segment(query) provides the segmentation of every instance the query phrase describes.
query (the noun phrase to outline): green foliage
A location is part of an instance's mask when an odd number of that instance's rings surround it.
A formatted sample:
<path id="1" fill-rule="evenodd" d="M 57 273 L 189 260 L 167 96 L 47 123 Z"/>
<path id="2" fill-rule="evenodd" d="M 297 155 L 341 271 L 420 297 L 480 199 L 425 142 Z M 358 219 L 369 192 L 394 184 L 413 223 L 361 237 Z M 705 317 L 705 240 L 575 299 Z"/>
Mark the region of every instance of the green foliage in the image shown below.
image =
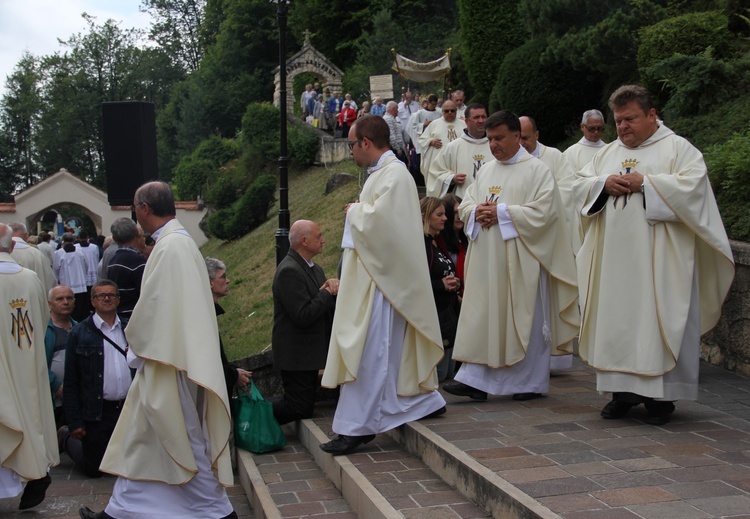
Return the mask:
<path id="1" fill-rule="evenodd" d="M 173 180 L 176 191 L 176 197 L 181 200 L 195 200 L 203 191 L 207 178 L 215 168 L 213 164 L 208 160 L 196 158 L 193 154 L 182 158 L 175 170 Z"/>
<path id="2" fill-rule="evenodd" d="M 239 156 L 241 150 L 240 145 L 236 140 L 230 139 L 224 139 L 215 136 L 203 141 L 196 149 L 194 153 L 195 158 L 209 161 L 213 166 L 217 167 L 222 165 Z"/>
<path id="3" fill-rule="evenodd" d="M 750 128 L 750 94 L 746 93 L 740 95 L 726 103 L 717 107 L 709 113 L 690 117 L 681 117 L 673 119 L 667 119 L 668 126 L 678 134 L 684 136 L 699 149 L 704 150 L 715 144 L 723 143 L 729 133 L 742 128 Z"/>
<path id="4" fill-rule="evenodd" d="M 525 41 L 526 33 L 523 25 L 518 23 L 517 0 L 506 0 L 491 2 L 483 0 L 458 0 L 459 18 L 461 29 L 462 55 L 474 93 L 472 100 L 487 105 L 497 76 L 497 72 L 506 55 Z"/>
<path id="5" fill-rule="evenodd" d="M 262 175 L 249 187 L 243 196 L 232 205 L 231 209 L 222 209 L 211 215 L 208 221 L 210 232 L 222 240 L 232 240 L 242 237 L 267 219 L 268 211 L 275 203 L 276 178 L 271 175 Z"/>
<path id="6" fill-rule="evenodd" d="M 246 108 L 242 117 L 242 142 L 247 145 L 253 157 L 259 157 L 268 160 L 278 159 L 279 153 L 279 109 L 270 103 L 264 102 L 262 103 L 250 103 Z"/>
<path id="7" fill-rule="evenodd" d="M 288 149 L 290 159 L 295 165 L 306 168 L 311 166 L 314 162 L 317 155 L 319 142 L 317 133 L 311 126 L 304 124 L 293 124 L 288 129 Z"/>
<path id="8" fill-rule="evenodd" d="M 721 11 L 712 11 L 708 12 L 690 13 L 684 15 L 666 19 L 640 30 L 640 45 L 638 49 L 638 65 L 642 75 L 644 69 L 651 66 L 664 59 L 669 58 L 677 54 L 686 55 L 699 55 L 704 53 L 710 46 L 713 51 L 713 56 L 719 59 L 730 57 L 733 53 L 736 41 L 726 27 L 728 22 L 727 16 Z"/>
<path id="9" fill-rule="evenodd" d="M 707 55 L 695 56 L 676 55 L 661 61 L 656 65 L 646 69 L 643 74 L 652 79 L 652 83 L 657 81 L 662 84 L 662 96 L 667 98 L 664 108 L 664 114 L 668 116 L 689 116 L 707 113 L 716 107 L 735 98 L 738 94 L 750 92 L 750 59 L 731 61 L 716 60 Z"/>
<path id="10" fill-rule="evenodd" d="M 536 120 L 543 142 L 552 145 L 565 139 L 565 129 L 571 126 L 577 127 L 582 113 L 588 109 L 598 106 L 599 89 L 591 88 L 597 82 L 589 82 L 585 75 L 578 73 L 565 64 L 542 65 L 539 58 L 546 45 L 544 41 L 533 39 L 508 54 L 503 61 L 498 72 L 490 103 L 490 113 L 500 109 L 508 109 L 519 115 L 528 115 Z"/>
<path id="11" fill-rule="evenodd" d="M 750 192 L 750 135 L 750 129 L 742 133 L 735 134 L 724 143 L 713 146 L 706 151 L 705 158 L 711 181 L 723 221 L 729 237 L 736 240 L 750 241 Z"/>

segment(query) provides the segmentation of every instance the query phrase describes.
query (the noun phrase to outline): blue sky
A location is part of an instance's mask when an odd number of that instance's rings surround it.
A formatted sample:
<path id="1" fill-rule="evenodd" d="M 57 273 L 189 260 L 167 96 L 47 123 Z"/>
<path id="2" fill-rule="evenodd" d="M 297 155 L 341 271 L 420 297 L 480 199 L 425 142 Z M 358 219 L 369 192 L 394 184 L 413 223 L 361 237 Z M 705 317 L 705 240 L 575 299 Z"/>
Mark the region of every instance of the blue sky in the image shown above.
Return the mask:
<path id="1" fill-rule="evenodd" d="M 97 23 L 101 24 L 110 18 L 120 22 L 122 28 L 138 27 L 144 29 L 148 27 L 150 20 L 149 15 L 138 10 L 142 0 L 0 0 L 0 91 L 4 91 L 6 77 L 12 73 L 14 67 L 26 49 L 36 56 L 49 55 L 61 49 L 57 39 L 67 40 L 72 35 L 86 30 L 86 23 L 80 15 L 85 12 L 97 18 Z"/>

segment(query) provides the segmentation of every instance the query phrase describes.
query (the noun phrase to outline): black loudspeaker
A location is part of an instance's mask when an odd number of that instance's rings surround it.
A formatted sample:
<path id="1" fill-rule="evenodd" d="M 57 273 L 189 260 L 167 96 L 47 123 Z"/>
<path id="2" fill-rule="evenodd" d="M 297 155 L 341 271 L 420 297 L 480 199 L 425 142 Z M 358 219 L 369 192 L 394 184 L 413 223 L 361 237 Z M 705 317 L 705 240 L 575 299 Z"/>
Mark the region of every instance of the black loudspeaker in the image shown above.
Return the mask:
<path id="1" fill-rule="evenodd" d="M 131 206 L 135 192 L 144 182 L 158 179 L 156 140 L 155 107 L 153 103 L 132 101 L 102 103 L 103 122 L 102 131 L 106 167 L 108 200 L 111 206 Z"/>

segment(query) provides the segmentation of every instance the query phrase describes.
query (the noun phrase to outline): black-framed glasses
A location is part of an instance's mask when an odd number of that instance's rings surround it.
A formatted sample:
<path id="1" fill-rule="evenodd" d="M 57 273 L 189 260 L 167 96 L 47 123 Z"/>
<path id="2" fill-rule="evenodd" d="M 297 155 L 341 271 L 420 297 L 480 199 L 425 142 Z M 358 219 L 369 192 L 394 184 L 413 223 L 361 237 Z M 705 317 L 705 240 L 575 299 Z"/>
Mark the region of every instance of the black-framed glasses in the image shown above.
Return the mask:
<path id="1" fill-rule="evenodd" d="M 96 295 L 92 296 L 93 299 L 101 300 L 110 299 L 117 299 L 121 296 L 119 294 L 111 293 L 101 293 Z"/>
<path id="2" fill-rule="evenodd" d="M 604 126 L 588 126 L 584 125 L 586 129 L 590 132 L 594 133 L 595 132 L 602 132 L 606 129 L 605 128 Z"/>
<path id="3" fill-rule="evenodd" d="M 350 151 L 352 151 L 355 145 L 362 142 L 363 140 L 363 138 L 352 141 L 348 141 L 347 143 Z"/>

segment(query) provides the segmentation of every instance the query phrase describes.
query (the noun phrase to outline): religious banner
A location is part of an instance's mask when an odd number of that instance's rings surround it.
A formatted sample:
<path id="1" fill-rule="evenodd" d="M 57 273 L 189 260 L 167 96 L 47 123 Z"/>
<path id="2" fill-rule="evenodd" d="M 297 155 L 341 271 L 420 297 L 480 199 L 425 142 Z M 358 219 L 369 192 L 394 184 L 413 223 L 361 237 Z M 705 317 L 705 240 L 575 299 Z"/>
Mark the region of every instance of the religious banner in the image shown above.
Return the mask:
<path id="1" fill-rule="evenodd" d="M 443 57 L 433 61 L 425 63 L 420 63 L 409 59 L 396 53 L 393 48 L 392 50 L 395 59 L 392 68 L 398 72 L 403 77 L 410 80 L 418 82 L 428 82 L 438 80 L 449 74 L 451 69 L 450 62 L 450 52 L 446 53 Z"/>

